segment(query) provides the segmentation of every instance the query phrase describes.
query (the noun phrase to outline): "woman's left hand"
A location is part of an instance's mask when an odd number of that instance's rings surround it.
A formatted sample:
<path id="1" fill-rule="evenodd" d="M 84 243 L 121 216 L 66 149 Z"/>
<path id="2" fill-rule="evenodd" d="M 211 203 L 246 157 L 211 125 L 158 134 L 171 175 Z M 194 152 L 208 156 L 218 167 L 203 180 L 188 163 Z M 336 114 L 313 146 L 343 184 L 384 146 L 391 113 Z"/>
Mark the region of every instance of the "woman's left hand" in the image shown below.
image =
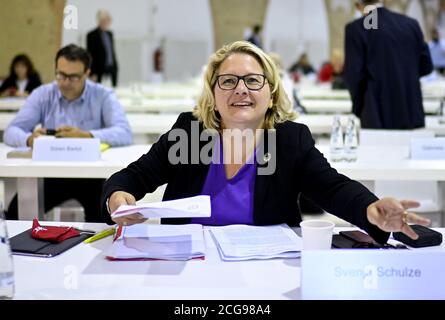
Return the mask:
<path id="1" fill-rule="evenodd" d="M 385 232 L 401 232 L 415 240 L 419 237 L 408 224 L 409 223 L 417 224 L 425 226 L 429 226 L 431 222 L 429 219 L 420 216 L 412 212 L 406 211 L 411 208 L 416 208 L 420 206 L 419 202 L 407 200 L 398 201 L 398 200 L 392 198 L 384 198 L 369 205 L 367 209 L 367 217 L 369 222 L 375 225 Z"/>

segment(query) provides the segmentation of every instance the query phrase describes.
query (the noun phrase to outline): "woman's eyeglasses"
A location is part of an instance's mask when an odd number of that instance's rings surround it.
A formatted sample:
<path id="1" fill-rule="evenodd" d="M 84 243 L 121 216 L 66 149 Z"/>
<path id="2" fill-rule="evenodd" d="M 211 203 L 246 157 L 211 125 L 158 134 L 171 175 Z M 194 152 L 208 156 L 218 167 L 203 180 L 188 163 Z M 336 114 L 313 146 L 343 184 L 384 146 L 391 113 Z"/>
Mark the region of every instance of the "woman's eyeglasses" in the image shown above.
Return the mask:
<path id="1" fill-rule="evenodd" d="M 238 86 L 239 80 L 243 80 L 246 87 L 250 90 L 256 91 L 261 89 L 265 86 L 266 78 L 263 74 L 250 74 L 243 76 L 239 76 L 230 74 L 217 75 L 217 82 L 220 89 L 225 90 L 233 90 Z"/>

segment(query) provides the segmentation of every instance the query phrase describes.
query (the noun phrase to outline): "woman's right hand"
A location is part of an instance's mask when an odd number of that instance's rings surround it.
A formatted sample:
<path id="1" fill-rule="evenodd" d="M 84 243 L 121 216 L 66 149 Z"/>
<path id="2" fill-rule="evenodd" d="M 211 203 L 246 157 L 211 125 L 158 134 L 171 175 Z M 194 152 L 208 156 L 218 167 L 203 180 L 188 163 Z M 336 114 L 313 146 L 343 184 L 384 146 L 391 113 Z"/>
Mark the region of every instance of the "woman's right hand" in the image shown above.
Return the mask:
<path id="1" fill-rule="evenodd" d="M 121 205 L 136 205 L 136 200 L 133 195 L 129 193 L 121 191 L 115 191 L 110 197 L 108 203 L 108 207 L 110 214 L 117 210 Z M 128 216 L 116 218 L 111 218 L 115 223 L 121 226 L 128 226 L 145 222 L 147 219 L 143 218 L 142 214 L 136 213 Z"/>

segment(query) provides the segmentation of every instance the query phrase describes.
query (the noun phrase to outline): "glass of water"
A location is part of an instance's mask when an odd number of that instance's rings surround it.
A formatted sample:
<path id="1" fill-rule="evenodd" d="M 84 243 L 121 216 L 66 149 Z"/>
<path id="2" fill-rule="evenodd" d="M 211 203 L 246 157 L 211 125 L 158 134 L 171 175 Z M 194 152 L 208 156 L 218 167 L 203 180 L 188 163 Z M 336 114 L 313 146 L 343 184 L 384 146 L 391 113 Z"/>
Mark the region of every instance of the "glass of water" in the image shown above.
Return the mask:
<path id="1" fill-rule="evenodd" d="M 8 237 L 7 226 L 5 216 L 3 210 L 0 210 L 0 300 L 5 299 L 12 299 L 14 294 L 14 285 L 13 260 L 12 256 Z"/>

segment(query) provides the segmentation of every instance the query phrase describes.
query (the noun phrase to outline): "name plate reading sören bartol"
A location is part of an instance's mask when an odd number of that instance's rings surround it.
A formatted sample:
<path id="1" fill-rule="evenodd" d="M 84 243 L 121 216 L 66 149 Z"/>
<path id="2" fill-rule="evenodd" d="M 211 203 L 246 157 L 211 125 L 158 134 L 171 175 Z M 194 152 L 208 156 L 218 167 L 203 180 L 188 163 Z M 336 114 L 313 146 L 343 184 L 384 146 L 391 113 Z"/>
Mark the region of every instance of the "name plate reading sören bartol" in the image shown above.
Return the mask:
<path id="1" fill-rule="evenodd" d="M 34 141 L 32 159 L 35 161 L 97 161 L 101 160 L 100 147 L 100 139 L 80 138 L 64 138 L 44 139 L 39 138 Z"/>

